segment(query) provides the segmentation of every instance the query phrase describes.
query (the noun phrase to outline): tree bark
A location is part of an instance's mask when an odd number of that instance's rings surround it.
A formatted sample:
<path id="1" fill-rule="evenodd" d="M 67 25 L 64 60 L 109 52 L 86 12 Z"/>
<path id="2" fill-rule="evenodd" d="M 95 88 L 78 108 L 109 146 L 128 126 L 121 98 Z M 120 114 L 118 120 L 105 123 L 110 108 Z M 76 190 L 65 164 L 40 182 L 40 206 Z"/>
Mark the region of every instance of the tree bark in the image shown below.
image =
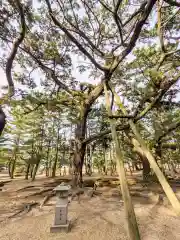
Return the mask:
<path id="1" fill-rule="evenodd" d="M 10 179 L 11 177 L 11 166 L 12 160 L 10 160 L 8 164 L 8 172 Z"/>
<path id="2" fill-rule="evenodd" d="M 58 128 L 58 130 L 56 131 L 58 131 L 57 135 L 56 148 L 56 153 L 53 165 L 52 170 L 52 177 L 53 179 L 56 175 L 57 162 L 58 160 L 59 146 L 60 133 L 59 132 L 60 128 Z"/>
<path id="3" fill-rule="evenodd" d="M 73 162 L 74 173 L 73 177 L 73 181 L 74 185 L 78 185 L 82 186 L 83 181 L 82 178 L 82 170 L 84 162 L 84 159 L 86 147 L 86 143 L 84 142 L 86 133 L 87 122 L 87 118 L 88 114 L 91 110 L 91 107 L 92 105 L 95 101 L 101 94 L 103 91 L 103 83 L 100 83 L 96 88 L 91 91 L 90 92 L 88 96 L 84 101 L 81 108 L 80 114 L 80 118 L 78 123 L 76 127 L 75 134 L 75 144 L 74 149 L 75 147 Z"/>
<path id="4" fill-rule="evenodd" d="M 151 170 L 149 162 L 147 158 L 145 157 L 147 156 L 145 156 L 140 153 L 138 153 L 140 157 L 143 167 L 143 179 L 144 181 L 148 181 L 150 178 Z"/>
<path id="5" fill-rule="evenodd" d="M 40 159 L 37 164 L 35 164 L 32 175 L 32 181 L 34 181 L 36 176 L 39 165 L 40 161 Z"/>
<path id="6" fill-rule="evenodd" d="M 30 168 L 30 166 L 32 165 L 28 164 L 26 169 L 25 180 L 29 180 L 28 179 Z"/>
<path id="7" fill-rule="evenodd" d="M 49 175 L 49 157 L 51 142 L 50 138 L 48 141 L 48 146 L 46 160 L 45 171 L 46 169 L 46 177 L 50 176 Z"/>
<path id="8" fill-rule="evenodd" d="M 41 130 L 41 137 L 39 151 L 37 154 L 36 159 L 37 157 L 37 161 L 33 169 L 32 176 L 32 181 L 34 181 L 38 170 L 39 164 L 40 166 L 41 156 L 43 145 L 44 130 L 44 124 Z"/>
<path id="9" fill-rule="evenodd" d="M 30 176 L 32 179 L 33 176 L 34 164 L 32 164 L 30 168 Z"/>
<path id="10" fill-rule="evenodd" d="M 84 162 L 85 153 L 86 149 L 86 144 L 83 143 L 84 139 L 85 139 L 87 123 L 87 117 L 90 110 L 90 106 L 88 105 L 86 105 L 82 107 L 82 116 L 79 122 L 76 126 L 75 135 L 74 149 L 75 149 L 74 153 L 73 162 L 73 173 L 74 171 L 73 178 L 73 185 L 75 186 L 79 185 L 81 187 L 83 182 L 82 175 L 82 170 Z"/>

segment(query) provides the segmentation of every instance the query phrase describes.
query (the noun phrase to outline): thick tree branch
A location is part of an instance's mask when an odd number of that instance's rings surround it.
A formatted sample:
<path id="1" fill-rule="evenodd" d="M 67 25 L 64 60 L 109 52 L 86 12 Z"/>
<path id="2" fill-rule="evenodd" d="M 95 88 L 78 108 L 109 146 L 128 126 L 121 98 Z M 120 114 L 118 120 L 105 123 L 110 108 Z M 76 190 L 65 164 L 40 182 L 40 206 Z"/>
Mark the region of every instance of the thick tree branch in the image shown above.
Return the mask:
<path id="1" fill-rule="evenodd" d="M 90 137 L 85 139 L 83 142 L 83 144 L 89 144 L 89 143 L 101 138 L 105 136 L 106 135 L 110 134 L 111 132 L 111 130 L 109 129 L 105 131 L 100 132 L 102 133 L 96 134 L 95 134 L 91 136 Z M 123 126 L 121 125 L 117 126 L 116 129 L 117 131 L 121 131 L 129 129 L 129 124 Z"/>
<path id="2" fill-rule="evenodd" d="M 95 66 L 97 68 L 102 71 L 106 71 L 106 69 L 98 63 L 96 61 L 92 55 L 86 50 L 72 34 L 61 24 L 55 16 L 54 17 L 53 11 L 51 7 L 50 1 L 49 0 L 45 0 L 48 7 L 48 10 L 51 18 L 55 25 L 59 27 L 67 36 L 78 48 Z"/>
<path id="3" fill-rule="evenodd" d="M 157 142 L 161 142 L 162 138 L 166 137 L 166 136 L 174 130 L 178 128 L 179 126 L 180 128 L 180 118 L 176 119 L 171 125 L 170 123 L 170 126 L 166 128 L 164 132 L 159 136 L 158 137 L 156 142 L 159 143 Z"/>
<path id="4" fill-rule="evenodd" d="M 103 83 L 98 84 L 92 91 L 91 91 L 89 95 L 85 101 L 85 104 L 91 106 L 95 101 L 102 93 L 104 89 L 103 87 Z"/>
<path id="5" fill-rule="evenodd" d="M 163 54 L 160 59 L 159 65 L 158 63 L 156 67 L 155 69 L 157 72 L 167 57 L 176 53 L 180 52 L 180 49 L 176 49 L 175 51 L 172 51 L 164 53 Z"/>
<path id="6" fill-rule="evenodd" d="M 72 90 L 74 91 L 72 92 L 65 84 L 61 82 L 55 74 L 55 73 L 52 69 L 48 67 L 39 60 L 39 58 L 34 55 L 29 49 L 30 48 L 25 46 L 23 47 L 19 46 L 19 50 L 20 49 L 24 52 L 31 56 L 34 61 L 41 67 L 41 69 L 45 71 L 45 73 L 50 74 L 55 83 L 62 89 L 64 90 L 71 95 L 72 95 L 74 94 L 72 93 L 77 91 Z M 5 41 L 12 43 L 12 41 L 7 39 L 0 36 L 0 38 L 4 40 Z"/>
<path id="7" fill-rule="evenodd" d="M 105 9 L 113 14 L 113 12 L 103 1 L 99 0 L 100 3 Z"/>
<path id="8" fill-rule="evenodd" d="M 126 115 L 111 115 L 109 116 L 108 117 L 108 118 L 113 119 L 124 118 L 128 119 L 132 119 L 136 116 L 131 115 L 127 116 L 129 115 L 124 116 Z"/>
<path id="9" fill-rule="evenodd" d="M 159 39 L 161 50 L 164 54 L 165 53 L 165 49 L 163 37 L 163 33 L 162 22 L 162 16 L 161 12 L 162 8 L 162 4 L 160 4 L 160 0 L 157 0 L 157 32 Z"/>
<path id="10" fill-rule="evenodd" d="M 39 109 L 40 106 L 48 104 L 45 102 L 41 102 L 37 104 L 37 106 L 32 109 L 28 109 L 30 110 L 24 112 L 24 116 L 25 115 L 29 114 Z"/>
<path id="11" fill-rule="evenodd" d="M 167 81 L 164 87 L 162 88 L 164 89 L 160 89 L 159 93 L 157 95 L 149 105 L 135 118 L 135 120 L 139 120 L 143 117 L 153 108 L 157 105 L 157 104 L 167 92 L 173 85 L 177 83 L 180 77 L 180 73 L 178 73 L 171 81 Z M 141 101 L 139 106 L 138 108 L 144 104 L 144 101 Z M 136 116 L 136 113 L 135 114 Z"/>
<path id="12" fill-rule="evenodd" d="M 127 25 L 130 21 L 132 21 L 134 17 L 136 17 L 139 13 L 143 12 L 145 7 L 147 3 L 147 1 L 143 2 L 140 6 L 140 8 L 136 11 L 123 23 L 123 27 Z"/>
<path id="13" fill-rule="evenodd" d="M 172 143 L 163 143 L 162 145 L 161 143 L 161 148 L 170 149 L 175 150 L 179 147 L 178 144 Z"/>
<path id="14" fill-rule="evenodd" d="M 115 22 L 118 28 L 121 40 L 121 44 L 124 45 L 124 42 L 122 32 L 121 25 L 122 25 L 120 17 L 118 15 L 118 10 L 122 1 L 123 0 L 118 0 L 118 1 L 115 7 L 114 14 L 113 14 Z"/>
<path id="15" fill-rule="evenodd" d="M 136 118 L 135 116 L 134 122 L 136 122 L 143 118 L 152 108 L 156 106 L 156 105 L 161 99 L 164 95 L 169 89 L 170 87 L 178 81 L 180 77 L 180 73 L 179 73 L 169 82 L 165 88 L 161 90 L 157 96 L 153 101 L 153 102 L 146 107 Z M 110 128 L 109 130 L 102 132 L 98 134 L 95 134 L 84 140 L 83 144 L 87 144 L 99 138 L 101 138 L 106 135 L 111 133 L 111 132 Z M 117 131 L 121 131 L 129 129 L 129 124 L 128 124 L 124 126 L 117 126 Z M 109 86 L 111 90 L 111 86 Z M 127 117 L 126 115 L 125 117 Z"/>
<path id="16" fill-rule="evenodd" d="M 24 11 L 23 7 L 19 0 L 15 0 L 18 9 L 20 14 L 21 27 L 21 31 L 18 38 L 14 41 L 11 52 L 7 60 L 6 67 L 6 77 L 8 82 L 9 88 L 9 94 L 11 97 L 14 93 L 14 83 L 12 77 L 12 72 L 11 74 L 13 62 L 17 53 L 18 49 L 20 45 L 24 39 L 26 31 L 26 27 Z"/>

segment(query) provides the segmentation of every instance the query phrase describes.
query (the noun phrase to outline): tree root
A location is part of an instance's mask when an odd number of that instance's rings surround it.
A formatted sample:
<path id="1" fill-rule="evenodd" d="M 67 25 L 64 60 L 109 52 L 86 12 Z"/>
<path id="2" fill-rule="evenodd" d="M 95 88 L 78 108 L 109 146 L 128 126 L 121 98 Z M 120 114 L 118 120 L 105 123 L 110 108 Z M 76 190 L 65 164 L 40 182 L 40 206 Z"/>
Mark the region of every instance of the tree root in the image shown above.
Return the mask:
<path id="1" fill-rule="evenodd" d="M 30 212 L 31 211 L 33 207 L 37 206 L 39 203 L 37 202 L 33 202 L 29 203 L 25 203 L 21 209 L 12 215 L 7 218 L 9 219 L 13 218 L 22 213 L 26 214 Z"/>
<path id="2" fill-rule="evenodd" d="M 9 180 L 5 181 L 1 181 L 0 183 L 0 187 L 2 187 L 7 183 L 12 182 L 12 180 Z"/>
<path id="3" fill-rule="evenodd" d="M 51 188 L 45 188 L 37 192 L 30 194 L 24 197 L 26 198 L 34 196 L 42 195 L 42 194 L 53 190 L 54 187 L 49 187 Z"/>
<path id="4" fill-rule="evenodd" d="M 91 198 L 95 196 L 99 196 L 103 193 L 102 192 L 95 190 L 89 190 L 87 193 L 87 195 Z"/>
<path id="5" fill-rule="evenodd" d="M 50 199 L 51 198 L 55 196 L 56 195 L 55 191 L 53 191 L 46 196 L 44 198 L 40 205 L 40 209 L 42 209 L 42 208 Z"/>
<path id="6" fill-rule="evenodd" d="M 33 186 L 35 185 L 32 185 L 28 186 L 21 188 L 16 191 L 17 192 L 23 191 L 27 189 L 35 187 Z"/>

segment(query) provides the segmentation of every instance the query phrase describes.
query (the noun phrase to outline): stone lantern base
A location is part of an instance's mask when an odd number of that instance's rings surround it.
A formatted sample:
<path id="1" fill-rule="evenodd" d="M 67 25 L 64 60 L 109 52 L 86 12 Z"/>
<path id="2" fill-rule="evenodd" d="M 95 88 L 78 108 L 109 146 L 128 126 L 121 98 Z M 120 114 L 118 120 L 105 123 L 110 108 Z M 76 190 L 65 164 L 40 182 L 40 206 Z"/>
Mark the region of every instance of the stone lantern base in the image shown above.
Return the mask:
<path id="1" fill-rule="evenodd" d="M 54 225 L 50 228 L 50 232 L 53 233 L 65 231 L 63 232 L 69 232 L 70 228 L 70 221 L 67 221 L 67 224 L 59 225 Z"/>

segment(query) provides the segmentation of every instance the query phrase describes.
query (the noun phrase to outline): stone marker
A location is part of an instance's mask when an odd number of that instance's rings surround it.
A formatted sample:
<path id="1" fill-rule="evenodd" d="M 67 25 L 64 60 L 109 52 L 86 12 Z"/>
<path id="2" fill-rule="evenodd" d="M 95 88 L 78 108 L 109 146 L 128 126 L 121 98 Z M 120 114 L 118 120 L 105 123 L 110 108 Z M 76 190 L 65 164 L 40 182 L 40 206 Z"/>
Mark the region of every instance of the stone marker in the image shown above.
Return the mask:
<path id="1" fill-rule="evenodd" d="M 55 209 L 55 215 L 54 224 L 50 229 L 51 232 L 59 232 L 63 230 L 67 232 L 69 231 L 69 227 L 70 223 L 67 218 L 68 212 L 68 191 L 70 190 L 70 186 L 66 186 L 61 184 L 54 189 L 56 192 L 57 197 L 58 197 Z"/>

